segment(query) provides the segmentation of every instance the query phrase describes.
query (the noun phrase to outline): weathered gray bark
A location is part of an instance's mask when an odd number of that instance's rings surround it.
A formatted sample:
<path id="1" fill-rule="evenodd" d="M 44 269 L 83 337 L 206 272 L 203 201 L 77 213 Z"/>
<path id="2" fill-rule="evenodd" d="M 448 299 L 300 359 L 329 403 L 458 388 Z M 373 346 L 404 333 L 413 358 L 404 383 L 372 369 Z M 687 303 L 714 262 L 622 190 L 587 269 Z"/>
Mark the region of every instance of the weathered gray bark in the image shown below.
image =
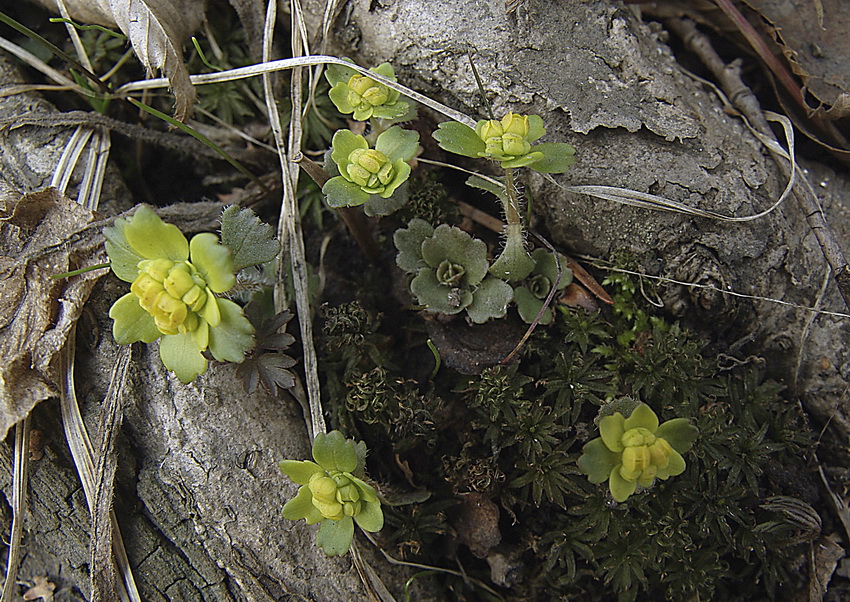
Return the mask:
<path id="1" fill-rule="evenodd" d="M 568 141 L 576 147 L 577 164 L 555 180 L 564 185 L 610 185 L 659 195 L 699 208 L 736 216 L 752 215 L 768 208 L 779 196 L 787 183 L 762 145 L 739 120 L 726 114 L 717 98 L 682 72 L 655 27 L 641 23 L 631 11 L 614 2 L 525 0 L 511 16 L 501 0 L 437 2 L 426 0 L 356 0 L 336 25 L 346 41 L 337 40 L 337 51 L 367 65 L 391 61 L 402 83 L 430 94 L 480 119 L 486 116 L 466 53 L 470 50 L 497 115 L 509 111 L 542 114 L 548 130 L 544 141 Z M 847 312 L 832 281 L 818 296 L 829 267 L 793 198 L 763 219 L 736 224 L 636 208 L 566 192 L 533 174 L 526 181 L 545 228 L 566 251 L 606 258 L 621 250 L 633 254 L 645 273 L 777 299 L 804 306 Z M 774 375 L 796 389 L 819 418 L 836 420 L 844 442 L 850 432 L 850 410 L 837 404 L 850 379 L 846 320 L 822 315 L 812 318 L 812 313 L 769 302 L 745 300 L 705 289 L 665 286 L 663 295 L 667 310 L 693 324 L 712 330 L 720 350 L 749 335 L 754 341 L 742 351 L 766 357 Z M 846 179 L 814 164 L 807 175 L 819 191 L 821 204 L 839 240 L 846 240 L 850 222 L 842 201 L 850 190 Z M 317 19 L 319 1 L 308 2 Z"/>

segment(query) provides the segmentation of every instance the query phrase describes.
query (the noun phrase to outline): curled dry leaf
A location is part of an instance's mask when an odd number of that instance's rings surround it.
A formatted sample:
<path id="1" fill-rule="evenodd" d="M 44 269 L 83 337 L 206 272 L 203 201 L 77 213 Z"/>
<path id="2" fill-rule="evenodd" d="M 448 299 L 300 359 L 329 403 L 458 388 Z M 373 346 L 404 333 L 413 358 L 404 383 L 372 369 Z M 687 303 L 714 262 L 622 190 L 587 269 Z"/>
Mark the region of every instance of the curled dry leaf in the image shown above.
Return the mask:
<path id="1" fill-rule="evenodd" d="M 5 359 L 0 368 L 0 438 L 5 438 L 10 427 L 25 417 L 38 402 L 57 393 L 55 376 L 51 367 L 54 358 L 64 345 L 70 330 L 78 318 L 95 282 L 106 270 L 101 270 L 66 279 L 53 280 L 51 276 L 104 262 L 106 258 L 99 229 L 86 227 L 93 221 L 93 214 L 53 189 L 26 195 L 6 206 L 8 210 L 0 218 L 0 355 Z"/>
<path id="2" fill-rule="evenodd" d="M 183 122 L 188 116 L 196 97 L 182 54 L 182 46 L 199 28 L 203 20 L 206 2 L 201 0 L 64 0 L 71 18 L 82 23 L 95 23 L 108 27 L 118 27 L 128 37 L 139 60 L 150 73 L 160 69 L 170 82 L 176 100 L 175 118 Z M 36 0 L 48 10 L 56 11 L 56 0 Z"/>

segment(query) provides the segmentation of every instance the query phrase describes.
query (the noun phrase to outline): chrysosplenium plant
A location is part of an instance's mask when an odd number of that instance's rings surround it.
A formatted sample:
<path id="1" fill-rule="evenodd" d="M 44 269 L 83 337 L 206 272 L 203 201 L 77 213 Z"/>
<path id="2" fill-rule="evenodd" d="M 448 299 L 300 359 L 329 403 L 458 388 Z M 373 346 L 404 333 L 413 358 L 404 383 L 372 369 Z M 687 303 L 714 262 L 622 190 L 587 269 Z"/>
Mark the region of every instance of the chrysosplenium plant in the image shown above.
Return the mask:
<path id="1" fill-rule="evenodd" d="M 354 534 L 354 523 L 367 532 L 378 532 L 383 526 L 384 519 L 380 501 L 374 488 L 363 480 L 366 450 L 365 443 L 348 440 L 338 431 L 315 436 L 312 448 L 313 461 L 284 460 L 280 462 L 280 468 L 288 477 L 301 486 L 296 497 L 286 503 L 283 509 L 283 517 L 292 520 L 304 519 L 308 525 L 322 523 L 315 542 L 329 555 L 343 555 L 348 551 Z"/>
<path id="2" fill-rule="evenodd" d="M 602 483 L 608 479 L 611 494 L 617 502 L 623 502 L 635 493 L 638 485 L 649 489 L 657 478 L 664 481 L 685 471 L 685 461 L 682 455 L 689 450 L 697 435 L 697 429 L 685 418 L 676 418 L 659 425 L 658 417 L 648 405 L 639 403 L 626 419 L 619 411 L 600 418 L 598 422 L 601 436 L 585 444 L 578 465 L 592 483 Z"/>
<path id="3" fill-rule="evenodd" d="M 245 233 L 254 232 L 255 238 L 248 244 L 239 244 L 236 248 L 220 243 L 218 237 L 211 233 L 196 234 L 190 243 L 176 226 L 164 223 L 149 207 L 141 205 L 129 219 L 117 218 L 113 226 L 105 228 L 106 248 L 112 270 L 120 280 L 131 283 L 130 292 L 115 301 L 108 315 L 114 320 L 113 335 L 118 344 L 160 341 L 160 355 L 164 365 L 186 384 L 207 369 L 207 360 L 203 355 L 207 350 L 217 361 L 240 362 L 254 345 L 253 328 L 238 304 L 218 296 L 230 290 L 236 283 L 235 273 L 241 268 L 270 260 L 279 252 L 279 246 L 262 223 L 249 211 L 229 208 L 222 214 L 222 237 L 241 241 Z"/>

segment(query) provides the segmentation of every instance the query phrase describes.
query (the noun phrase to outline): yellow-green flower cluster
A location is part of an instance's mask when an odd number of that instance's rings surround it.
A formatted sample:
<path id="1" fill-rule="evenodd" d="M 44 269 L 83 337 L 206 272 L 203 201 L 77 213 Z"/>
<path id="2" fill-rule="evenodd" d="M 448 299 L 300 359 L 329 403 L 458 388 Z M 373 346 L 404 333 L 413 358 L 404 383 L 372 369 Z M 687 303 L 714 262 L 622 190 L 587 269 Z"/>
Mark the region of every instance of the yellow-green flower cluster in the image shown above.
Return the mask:
<path id="1" fill-rule="evenodd" d="M 659 425 L 658 417 L 647 404 L 639 404 L 627 419 L 619 411 L 599 419 L 600 437 L 589 442 L 583 448 L 583 453 L 578 462 L 579 467 L 593 483 L 601 483 L 608 479 L 610 492 L 616 501 L 623 502 L 636 491 L 638 485 L 649 488 L 658 479 L 664 480 L 682 473 L 685 469 L 685 461 L 682 455 L 690 448 L 698 432 L 685 418 L 674 419 Z"/>
<path id="2" fill-rule="evenodd" d="M 286 503 L 283 509 L 283 517 L 292 520 L 305 519 L 308 525 L 321 523 L 316 543 L 329 555 L 341 555 L 348 551 L 353 536 L 354 524 L 369 532 L 379 531 L 383 525 L 383 513 L 375 489 L 353 473 L 362 474 L 365 455 L 365 445 L 348 440 L 337 430 L 326 434 L 318 434 L 313 442 L 312 454 L 315 461 L 283 460 L 280 464 L 281 470 L 296 483 L 301 486 L 296 497 Z"/>
<path id="3" fill-rule="evenodd" d="M 231 289 L 235 283 L 231 253 L 228 248 L 220 244 L 216 235 L 209 233 L 197 234 L 189 243 L 176 226 L 165 224 L 148 206 L 140 206 L 130 219 L 118 218 L 113 227 L 105 228 L 106 246 L 112 270 L 120 279 L 131 283 L 130 292 L 117 300 L 110 310 L 116 342 L 123 344 L 141 341 L 148 343 L 160 338 L 160 356 L 166 367 L 174 372 L 182 382 L 189 382 L 206 370 L 207 360 L 202 353 L 208 349 L 214 358 L 220 361 L 240 362 L 253 345 L 253 328 L 237 304 L 215 296 Z"/>
<path id="4" fill-rule="evenodd" d="M 399 92 L 381 83 L 350 68 L 338 65 L 329 65 L 326 71 L 326 77 L 331 85 L 329 97 L 342 114 L 351 114 L 355 120 L 364 121 L 374 117 L 389 120 L 401 118 L 407 114 L 411 105 L 401 97 Z M 394 82 L 396 78 L 392 66 L 387 62 L 369 70 Z"/>

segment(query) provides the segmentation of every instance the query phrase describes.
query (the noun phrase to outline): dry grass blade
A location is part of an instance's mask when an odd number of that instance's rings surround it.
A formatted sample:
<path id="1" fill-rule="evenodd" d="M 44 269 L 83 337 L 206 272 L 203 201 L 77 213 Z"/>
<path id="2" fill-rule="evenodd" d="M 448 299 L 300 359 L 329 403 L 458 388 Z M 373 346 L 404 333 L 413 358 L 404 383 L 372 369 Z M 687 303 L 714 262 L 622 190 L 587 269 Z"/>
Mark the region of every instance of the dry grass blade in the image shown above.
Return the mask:
<path id="1" fill-rule="evenodd" d="M 67 345 L 60 355 L 60 372 L 62 376 L 60 395 L 60 406 L 65 434 L 78 473 L 85 493 L 90 512 L 94 514 L 94 508 L 97 485 L 93 447 L 81 415 L 77 401 L 74 383 L 74 374 L 75 328 L 69 337 Z M 113 532 L 112 550 L 117 570 L 121 577 L 117 584 L 118 592 L 122 601 L 141 602 L 141 597 L 136 586 L 114 511 L 110 509 L 110 520 Z"/>
<path id="2" fill-rule="evenodd" d="M 311 437 L 320 432 L 325 432 L 326 428 L 321 407 L 316 350 L 313 341 L 304 244 L 295 196 L 295 185 L 292 180 L 292 166 L 287 153 L 269 71 L 262 75 L 271 128 L 274 135 L 280 161 L 283 192 L 278 232 L 283 248 L 278 260 L 278 285 L 275 291 L 275 300 L 278 311 L 284 309 L 285 292 L 283 286 L 285 270 L 283 259 L 288 253 L 289 257 L 304 356 L 304 368 L 307 381 L 307 395 L 310 408 L 310 420 L 309 429 Z M 272 1 L 268 7 L 263 47 L 264 61 L 271 55 L 272 31 L 276 13 L 276 2 Z M 292 117 L 300 115 L 299 106 L 293 103 Z"/>
<path id="3" fill-rule="evenodd" d="M 25 50 L 16 44 L 0 36 L 0 48 L 15 56 L 28 65 L 39 71 L 54 81 L 67 89 L 73 90 L 85 96 L 95 96 L 92 92 L 84 88 L 51 67 L 31 53 Z"/>
<path id="4" fill-rule="evenodd" d="M 213 73 L 190 76 L 191 83 L 195 85 L 232 81 L 300 67 L 328 64 L 336 64 L 353 69 L 385 85 L 447 117 L 475 129 L 476 120 L 466 115 L 396 82 L 389 80 L 367 69 L 335 57 L 322 55 L 307 56 L 264 62 L 260 64 Z M 116 95 L 124 96 L 131 92 L 164 88 L 168 86 L 168 79 L 158 78 L 125 84 L 117 89 Z"/>
<path id="5" fill-rule="evenodd" d="M 13 517 L 9 541 L 9 550 L 7 560 L 6 578 L 4 584 L 0 602 L 9 602 L 12 598 L 16 583 L 17 570 L 21 553 L 21 539 L 23 527 L 23 518 L 26 501 L 27 477 L 29 454 L 29 443 L 31 428 L 30 417 L 28 416 L 16 425 L 15 432 L 14 464 L 13 471 L 12 513 Z"/>

